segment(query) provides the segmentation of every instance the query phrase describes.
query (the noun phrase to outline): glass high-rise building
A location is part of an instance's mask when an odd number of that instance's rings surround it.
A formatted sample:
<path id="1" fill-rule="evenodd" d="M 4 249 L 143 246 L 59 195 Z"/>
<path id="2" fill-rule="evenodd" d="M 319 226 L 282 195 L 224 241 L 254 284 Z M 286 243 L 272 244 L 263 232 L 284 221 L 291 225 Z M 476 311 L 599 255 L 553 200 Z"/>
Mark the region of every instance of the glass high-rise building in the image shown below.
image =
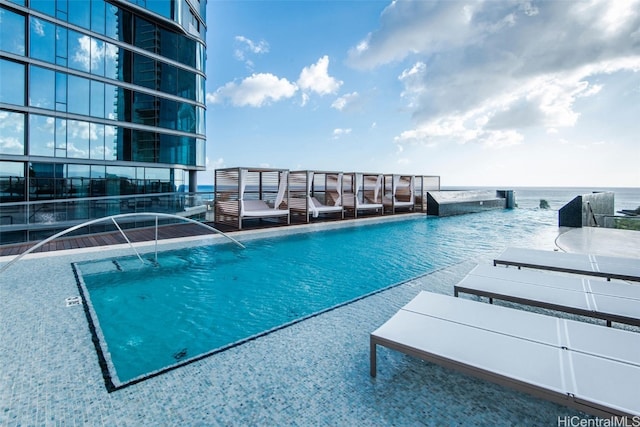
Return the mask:
<path id="1" fill-rule="evenodd" d="M 0 204 L 35 201 L 189 191 L 196 191 L 196 171 L 205 170 L 205 62 L 206 0 L 0 0 Z"/>

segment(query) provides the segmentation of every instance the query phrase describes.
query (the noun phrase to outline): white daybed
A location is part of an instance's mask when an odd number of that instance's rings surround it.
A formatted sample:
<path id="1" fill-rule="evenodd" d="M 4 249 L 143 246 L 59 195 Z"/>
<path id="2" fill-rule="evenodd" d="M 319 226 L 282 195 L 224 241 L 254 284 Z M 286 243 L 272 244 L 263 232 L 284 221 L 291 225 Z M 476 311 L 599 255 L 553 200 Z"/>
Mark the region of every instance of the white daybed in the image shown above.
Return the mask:
<path id="1" fill-rule="evenodd" d="M 610 326 L 612 321 L 640 326 L 640 286 L 621 282 L 609 282 L 598 279 L 589 279 L 571 275 L 564 275 L 532 270 L 524 270 L 478 265 L 462 280 L 454 288 L 454 296 L 464 293 L 487 297 L 491 300 L 497 299 L 602 319 Z"/>
<path id="2" fill-rule="evenodd" d="M 494 260 L 494 265 L 507 265 L 539 269 L 572 273 L 615 279 L 634 281 L 640 281 L 640 263 L 639 259 L 561 252 L 519 248 L 508 248 Z"/>
<path id="3" fill-rule="evenodd" d="M 382 346 L 504 385 L 599 416 L 640 416 L 640 400 L 637 395 L 640 378 L 640 334 L 634 332 L 552 317 L 530 312 L 486 304 L 439 294 L 422 292 L 370 335 L 370 374 L 375 378 L 377 371 L 376 360 L 377 346 Z"/>

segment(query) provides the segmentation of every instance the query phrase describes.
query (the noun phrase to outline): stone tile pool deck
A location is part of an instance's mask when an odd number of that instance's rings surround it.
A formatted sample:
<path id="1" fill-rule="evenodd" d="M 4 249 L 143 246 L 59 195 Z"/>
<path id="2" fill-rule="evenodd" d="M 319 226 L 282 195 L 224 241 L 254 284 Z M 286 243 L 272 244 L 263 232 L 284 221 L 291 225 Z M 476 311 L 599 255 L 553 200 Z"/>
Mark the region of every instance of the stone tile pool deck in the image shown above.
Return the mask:
<path id="1" fill-rule="evenodd" d="M 102 256 L 131 255 L 130 248 L 62 252 L 25 258 L 0 274 L 0 426 L 60 425 L 131 426 L 149 425 L 230 426 L 261 425 L 297 426 L 512 425 L 558 425 L 558 417 L 588 417 L 580 412 L 383 348 L 378 349 L 378 377 L 369 377 L 369 333 L 382 324 L 421 290 L 453 294 L 453 286 L 478 263 L 489 263 L 497 253 L 487 253 L 483 259 L 470 259 L 434 272 L 191 364 L 111 393 L 107 392 L 82 306 L 66 307 L 65 298 L 79 294 L 70 263 Z M 194 243 L 179 242 L 176 246 Z"/>

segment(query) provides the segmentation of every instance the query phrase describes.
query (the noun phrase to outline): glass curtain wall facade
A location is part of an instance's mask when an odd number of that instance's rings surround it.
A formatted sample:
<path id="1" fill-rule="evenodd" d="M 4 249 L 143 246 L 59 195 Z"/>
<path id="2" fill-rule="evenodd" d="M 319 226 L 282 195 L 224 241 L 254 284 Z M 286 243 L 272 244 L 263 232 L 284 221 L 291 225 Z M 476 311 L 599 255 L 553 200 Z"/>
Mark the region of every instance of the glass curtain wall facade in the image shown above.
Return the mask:
<path id="1" fill-rule="evenodd" d="M 185 191 L 196 191 L 196 171 L 205 170 L 205 0 L 0 0 L 0 203 L 19 202 Z"/>

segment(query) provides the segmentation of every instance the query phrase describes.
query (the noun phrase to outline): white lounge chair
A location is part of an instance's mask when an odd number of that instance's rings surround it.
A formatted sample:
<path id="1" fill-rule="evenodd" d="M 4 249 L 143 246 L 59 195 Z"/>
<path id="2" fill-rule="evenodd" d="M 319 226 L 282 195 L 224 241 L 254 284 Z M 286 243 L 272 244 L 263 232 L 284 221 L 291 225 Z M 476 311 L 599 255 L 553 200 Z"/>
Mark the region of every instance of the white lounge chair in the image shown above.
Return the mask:
<path id="1" fill-rule="evenodd" d="M 640 401 L 637 397 L 637 388 L 640 383 L 640 334 L 628 331 L 564 319 L 437 294 L 422 292 L 370 335 L 370 374 L 375 378 L 377 371 L 376 361 L 377 345 L 382 346 L 504 385 L 599 416 L 640 416 Z"/>
<path id="2" fill-rule="evenodd" d="M 494 260 L 494 265 L 502 265 L 532 268 L 571 273 L 615 279 L 634 281 L 640 281 L 640 259 L 627 258 L 551 251 L 517 248 L 508 248 Z"/>
<path id="3" fill-rule="evenodd" d="M 382 202 L 382 186 L 383 174 L 348 173 L 343 175 L 346 181 L 343 196 L 343 205 L 354 212 L 354 217 L 357 218 L 360 211 L 374 211 L 382 215 L 384 214 L 384 206 Z"/>
<path id="4" fill-rule="evenodd" d="M 344 209 L 342 203 L 342 185 L 343 176 L 341 172 L 294 171 L 293 170 L 290 174 L 291 193 L 290 196 L 290 210 L 294 212 L 303 213 L 306 217 L 306 222 L 309 222 L 311 217 L 316 218 L 324 214 L 339 214 L 341 219 L 344 218 Z M 317 197 L 321 197 L 326 201 L 323 204 Z"/>
<path id="5" fill-rule="evenodd" d="M 383 203 L 385 207 L 391 210 L 391 213 L 396 213 L 396 209 L 402 209 L 415 210 L 415 177 L 408 175 L 395 175 L 385 175 L 384 180 L 385 194 L 383 198 Z"/>
<path id="6" fill-rule="evenodd" d="M 619 282 L 608 282 L 597 279 L 588 279 L 579 277 L 532 270 L 521 270 L 478 265 L 461 281 L 454 288 L 454 295 L 457 296 L 462 293 L 488 297 L 491 302 L 497 299 L 601 319 L 607 321 L 607 326 L 611 326 L 611 321 L 640 326 L 640 286 Z"/>

